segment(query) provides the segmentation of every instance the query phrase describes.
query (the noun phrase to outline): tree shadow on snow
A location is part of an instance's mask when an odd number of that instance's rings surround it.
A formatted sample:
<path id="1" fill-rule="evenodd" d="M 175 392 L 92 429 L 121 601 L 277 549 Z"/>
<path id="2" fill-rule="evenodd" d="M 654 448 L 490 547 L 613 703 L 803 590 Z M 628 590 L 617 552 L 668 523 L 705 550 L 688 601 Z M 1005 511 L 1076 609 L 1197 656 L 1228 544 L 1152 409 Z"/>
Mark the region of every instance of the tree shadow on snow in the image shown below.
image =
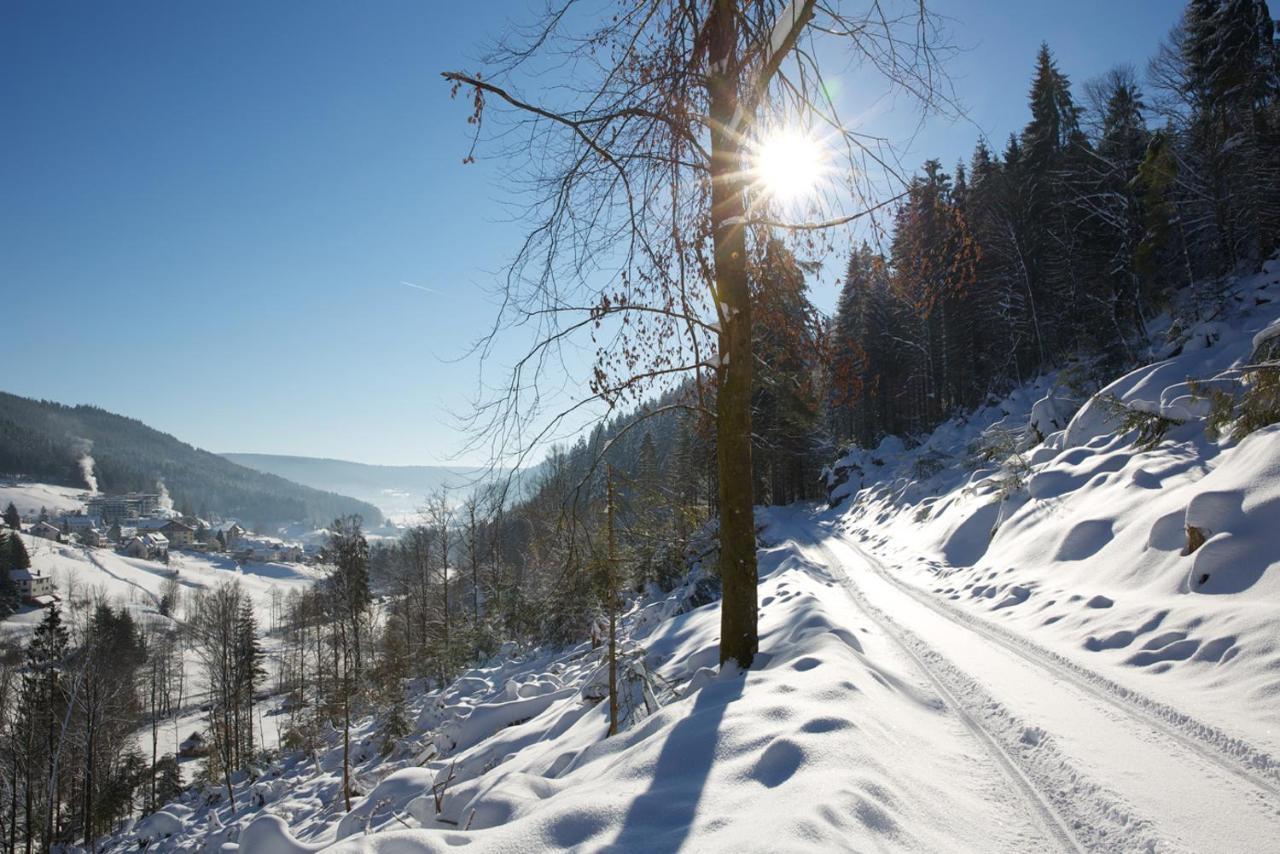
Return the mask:
<path id="1" fill-rule="evenodd" d="M 678 850 L 688 837 L 702 795 L 717 755 L 719 743 L 719 728 L 728 705 L 742 695 L 746 674 L 738 674 L 731 677 L 725 676 L 710 682 L 698 694 L 690 713 L 671 728 L 653 769 L 649 788 L 632 802 L 618 836 L 606 851 L 666 852 Z"/>

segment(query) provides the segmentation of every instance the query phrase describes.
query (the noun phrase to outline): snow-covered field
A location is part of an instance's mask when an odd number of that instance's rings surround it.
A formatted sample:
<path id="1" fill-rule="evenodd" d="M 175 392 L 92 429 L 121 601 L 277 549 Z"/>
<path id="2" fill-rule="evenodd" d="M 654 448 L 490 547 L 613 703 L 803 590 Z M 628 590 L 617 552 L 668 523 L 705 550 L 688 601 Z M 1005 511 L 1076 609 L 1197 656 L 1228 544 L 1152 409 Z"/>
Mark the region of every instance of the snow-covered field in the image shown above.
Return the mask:
<path id="1" fill-rule="evenodd" d="M 24 519 L 37 517 L 42 507 L 51 515 L 74 512 L 83 510 L 85 490 L 80 488 L 28 482 L 0 482 L 0 511 L 12 502 Z"/>
<path id="2" fill-rule="evenodd" d="M 23 540 L 31 557 L 33 568 L 52 577 L 62 598 L 103 596 L 112 603 L 125 605 L 144 620 L 160 619 L 158 608 L 163 585 L 168 578 L 175 576 L 183 592 L 212 588 L 226 581 L 238 580 L 242 588 L 253 601 L 263 630 L 267 629 L 274 591 L 281 597 L 291 590 L 307 588 L 323 575 L 323 568 L 293 563 L 239 564 L 229 556 L 173 551 L 168 564 L 121 555 L 109 549 L 89 548 L 23 535 Z M 42 609 L 29 607 L 0 624 L 5 629 L 32 627 L 42 618 Z"/>
<path id="3" fill-rule="evenodd" d="M 172 619 L 158 613 L 163 586 L 171 576 L 177 579 L 182 596 L 235 580 L 252 601 L 261 633 L 271 629 L 272 614 L 290 591 L 306 589 L 325 573 L 323 568 L 292 563 L 238 564 L 228 556 L 172 551 L 168 564 L 123 556 L 108 549 L 97 549 L 59 543 L 23 534 L 23 539 L 34 569 L 52 577 L 65 610 L 72 600 L 80 602 L 100 600 L 128 609 L 141 624 L 174 624 Z M 181 713 L 161 721 L 157 734 L 157 755 L 177 752 L 178 745 L 194 732 L 205 730 L 206 719 L 200 708 L 204 701 L 205 686 L 194 651 L 184 647 L 185 685 Z M 265 749 L 278 745 L 280 731 L 274 711 L 281 701 L 273 696 L 254 706 L 260 718 L 256 737 Z M 22 641 L 44 617 L 44 609 L 29 605 L 0 623 L 0 630 Z M 280 646 L 279 636 L 267 635 L 261 639 L 269 686 L 276 670 Z M 138 745 L 149 758 L 153 744 L 149 727 L 138 732 Z M 191 780 L 200 760 L 182 760 L 184 779 Z M 184 616 L 184 606 L 180 601 L 177 617 Z"/>
<path id="4" fill-rule="evenodd" d="M 1259 852 L 1280 850 L 1280 538 L 1280 424 L 1237 441 L 1209 436 L 1200 389 L 1234 384 L 1265 330 L 1280 331 L 1280 263 L 1237 285 L 1236 309 L 1181 333 L 1149 365 L 1074 401 L 1063 376 L 1042 378 L 963 421 L 948 423 L 911 450 L 895 439 L 841 460 L 837 506 L 761 510 L 761 651 L 750 672 L 717 672 L 718 603 L 708 571 L 696 564 L 681 588 L 638 598 L 621 621 L 624 722 L 619 735 L 609 738 L 603 651 L 588 646 L 510 654 L 467 672 L 442 692 L 410 685 L 409 714 L 416 731 L 382 755 L 382 710 L 357 725 L 353 810 L 342 809 L 340 748 L 283 756 L 232 811 L 217 790 L 196 792 L 110 841 L 110 850 L 131 850 L 147 839 L 173 851 L 386 852 L 578 850 L 657 851 L 1114 851 Z M 1157 443 L 1140 443 L 1111 397 L 1135 412 L 1164 414 L 1167 431 Z M 1205 537 L 1189 551 L 1188 525 Z"/>

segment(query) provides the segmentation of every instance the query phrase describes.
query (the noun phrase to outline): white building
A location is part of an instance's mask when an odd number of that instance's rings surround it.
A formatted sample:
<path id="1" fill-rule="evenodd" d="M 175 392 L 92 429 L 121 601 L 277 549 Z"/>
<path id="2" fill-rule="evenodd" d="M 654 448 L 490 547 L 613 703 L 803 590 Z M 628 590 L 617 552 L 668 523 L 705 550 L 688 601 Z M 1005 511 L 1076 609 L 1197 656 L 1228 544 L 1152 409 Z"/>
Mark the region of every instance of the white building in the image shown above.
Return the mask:
<path id="1" fill-rule="evenodd" d="M 243 536 L 238 540 L 238 544 L 233 554 L 239 561 L 256 563 L 283 562 L 302 562 L 304 553 L 300 546 L 273 538 L 256 536 Z"/>
<path id="2" fill-rule="evenodd" d="M 62 537 L 62 531 L 56 526 L 47 522 L 42 522 L 37 523 L 31 527 L 28 533 L 33 536 L 55 541 L 61 541 Z"/>
<path id="3" fill-rule="evenodd" d="M 125 519 L 149 516 L 159 508 L 159 494 L 130 493 L 125 495 L 96 495 L 87 502 L 90 514 L 99 516 L 109 524 Z"/>
<path id="4" fill-rule="evenodd" d="M 39 597 L 53 596 L 55 588 L 52 578 L 35 570 L 25 569 L 10 570 L 10 577 L 16 586 L 20 596 L 25 601 L 39 601 Z"/>

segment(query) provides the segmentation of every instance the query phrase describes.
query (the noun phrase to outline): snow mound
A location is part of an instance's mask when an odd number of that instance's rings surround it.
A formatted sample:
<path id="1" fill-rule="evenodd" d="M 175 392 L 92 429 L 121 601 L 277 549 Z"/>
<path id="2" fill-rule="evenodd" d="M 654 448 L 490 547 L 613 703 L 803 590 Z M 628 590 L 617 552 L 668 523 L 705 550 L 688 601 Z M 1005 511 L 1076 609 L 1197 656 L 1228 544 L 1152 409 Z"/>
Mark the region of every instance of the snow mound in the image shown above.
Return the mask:
<path id="1" fill-rule="evenodd" d="M 1028 826 L 988 801 L 992 778 L 974 779 L 969 747 L 940 716 L 941 704 L 854 612 L 845 588 L 812 549 L 810 519 L 799 510 L 766 511 L 760 564 L 761 650 L 753 669 L 716 671 L 719 603 L 698 606 L 700 567 L 674 592 L 642 596 L 621 619 L 623 728 L 608 738 L 608 705 L 597 692 L 604 648 L 515 651 L 471 670 L 441 691 L 411 692 L 412 712 L 422 728 L 385 757 L 376 752 L 377 718 L 357 722 L 352 734 L 354 786 L 364 794 L 342 815 L 340 744 L 322 752 L 318 766 L 308 756 L 288 754 L 271 767 L 265 805 L 231 808 L 212 790 L 186 796 L 196 811 L 164 850 L 197 851 L 215 840 L 227 852 L 437 852 L 469 847 L 487 851 L 572 850 L 761 850 L 824 850 L 854 847 L 886 851 L 980 849 L 992 842 L 1011 851 L 1028 846 Z M 137 847 L 137 835 L 122 834 L 111 851 Z"/>
<path id="2" fill-rule="evenodd" d="M 1171 329 L 1166 342 L 1153 348 L 1153 360 L 1103 384 L 1063 423 L 1073 398 L 1057 375 L 1041 377 L 972 415 L 950 421 L 908 447 L 884 443 L 876 451 L 853 450 L 833 467 L 832 501 L 841 505 L 847 527 L 913 584 L 1036 639 L 1038 643 L 1174 708 L 1203 711 L 1221 729 L 1275 753 L 1280 747 L 1280 655 L 1274 641 L 1279 621 L 1274 605 L 1280 593 L 1280 425 L 1265 426 L 1242 438 L 1214 423 L 1214 407 L 1244 394 L 1249 368 L 1280 335 L 1280 260 L 1262 273 L 1235 280 L 1213 320 L 1178 327 L 1166 318 L 1153 327 Z"/>
<path id="3" fill-rule="evenodd" d="M 1267 592 L 1273 596 L 1280 594 L 1280 550 L 1277 546 L 1276 532 L 1280 524 L 1280 424 L 1256 432 L 1244 439 L 1227 459 L 1199 482 L 1199 491 L 1187 505 L 1184 528 L 1195 527 L 1205 532 L 1207 539 L 1194 553 L 1186 588 L 1197 593 L 1230 594 L 1248 591 L 1264 577 L 1268 578 Z"/>
<path id="4" fill-rule="evenodd" d="M 373 790 L 339 822 L 336 833 L 338 838 L 344 838 L 364 832 L 375 819 L 386 820 L 388 816 L 403 812 L 412 801 L 430 792 L 435 782 L 435 774 L 427 769 L 410 767 L 392 773 L 379 782 Z"/>

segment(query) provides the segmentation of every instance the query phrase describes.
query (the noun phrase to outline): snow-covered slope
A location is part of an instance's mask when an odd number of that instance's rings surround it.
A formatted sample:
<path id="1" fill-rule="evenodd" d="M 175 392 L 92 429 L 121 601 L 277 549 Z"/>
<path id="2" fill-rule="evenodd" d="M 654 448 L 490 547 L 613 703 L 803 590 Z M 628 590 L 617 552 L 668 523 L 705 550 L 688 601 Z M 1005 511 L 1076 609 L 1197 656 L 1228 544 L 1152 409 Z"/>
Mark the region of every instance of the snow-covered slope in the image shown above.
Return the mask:
<path id="1" fill-rule="evenodd" d="M 311 586 L 325 572 L 321 568 L 290 563 L 238 564 L 231 557 L 173 551 L 168 564 L 120 555 L 109 549 L 97 549 L 55 542 L 23 534 L 23 541 L 30 555 L 33 569 L 52 577 L 61 597 L 83 598 L 103 594 L 108 601 L 126 606 L 145 621 L 163 619 L 157 611 L 163 586 L 170 577 L 175 578 L 184 592 L 211 588 L 229 580 L 238 580 L 264 623 L 270 613 L 274 590 L 281 594 Z M 7 629 L 34 625 L 43 617 L 42 609 L 28 607 L 4 621 L 0 626 Z"/>
<path id="2" fill-rule="evenodd" d="M 893 439 L 874 452 L 855 452 L 840 462 L 851 478 L 837 493 L 846 496 L 844 522 L 877 556 L 921 588 L 1040 642 L 1071 660 L 1280 756 L 1280 651 L 1275 642 L 1280 610 L 1280 425 L 1267 426 L 1236 442 L 1210 436 L 1208 390 L 1235 389 L 1265 330 L 1280 330 L 1280 262 L 1272 260 L 1261 274 L 1237 282 L 1227 311 L 1174 337 L 1167 356 L 1109 383 L 1041 443 L 974 468 L 975 449 L 1008 443 L 1007 435 L 1038 420 L 1048 433 L 1047 403 L 1067 397 L 1048 377 L 982 413 L 943 426 L 920 446 L 907 452 Z M 1143 443 L 1139 426 L 1128 430 L 1115 403 L 1171 420 L 1147 423 L 1167 429 L 1158 442 Z M 1188 555 L 1188 526 L 1197 528 L 1208 540 Z"/>
<path id="3" fill-rule="evenodd" d="M 1239 441 L 1205 433 L 1212 407 L 1199 395 L 1235 387 L 1264 330 L 1280 328 L 1280 263 L 1236 285 L 1238 299 L 1223 315 L 1174 335 L 1155 361 L 1092 394 L 1064 374 L 1040 379 L 971 417 L 944 425 L 911 450 L 896 440 L 848 455 L 837 467 L 836 507 L 761 510 L 761 653 L 750 672 L 716 672 L 719 612 L 713 579 L 696 563 L 682 587 L 636 599 L 622 621 L 623 727 L 609 738 L 603 651 L 589 646 L 506 653 L 438 691 L 408 686 L 411 735 L 383 754 L 383 710 L 356 726 L 353 810 L 342 809 L 340 748 L 284 756 L 253 781 L 233 811 L 218 789 L 198 790 L 108 842 L 122 852 L 148 840 L 174 851 L 389 852 L 576 850 L 660 851 L 1264 851 L 1280 840 L 1280 739 L 1277 580 L 1280 576 L 1280 426 L 1266 427 Z M 1204 540 L 1188 551 L 1188 525 Z"/>
<path id="4" fill-rule="evenodd" d="M 53 578 L 65 617 L 71 610 L 100 600 L 127 609 L 141 625 L 159 624 L 163 629 L 176 627 L 175 618 L 161 614 L 159 608 L 164 586 L 172 577 L 180 586 L 176 617 L 185 618 L 188 595 L 236 580 L 253 604 L 260 631 L 267 632 L 283 597 L 291 591 L 306 589 L 324 575 L 324 568 L 291 563 L 236 563 L 231 557 L 171 551 L 168 564 L 124 556 L 111 551 L 55 542 L 21 534 L 35 570 Z M 186 676 L 185 698 L 176 714 L 163 720 L 156 734 L 157 756 L 175 752 L 184 738 L 205 728 L 208 718 L 200 709 L 205 701 L 205 681 L 193 649 L 183 647 Z M 13 635 L 22 643 L 44 616 L 44 609 L 29 604 L 0 623 L 0 632 Z M 282 700 L 271 696 L 258 705 L 268 724 L 257 734 L 264 746 L 270 747 L 279 742 L 280 731 L 272 714 Z M 261 639 L 268 675 L 277 669 L 280 646 L 279 636 L 267 635 Z M 190 782 L 202 760 L 180 759 L 184 778 Z M 138 734 L 140 748 L 150 757 L 152 746 L 150 730 Z"/>
<path id="5" fill-rule="evenodd" d="M 36 517 L 43 507 L 52 515 L 69 512 L 74 512 L 84 509 L 84 488 L 69 487 L 38 483 L 19 482 L 17 483 L 0 483 L 0 511 L 12 503 L 24 519 Z"/>
<path id="6" fill-rule="evenodd" d="M 575 850 L 711 850 L 768 851 L 840 849 L 856 838 L 881 850 L 1036 849 L 1046 845 L 1046 832 L 999 770 L 972 754 L 964 722 L 946 713 L 901 648 L 855 609 L 840 580 L 813 559 L 807 515 L 800 511 L 767 512 L 761 563 L 761 655 L 752 671 L 717 673 L 718 603 L 690 608 L 702 587 L 696 577 L 672 594 L 643 600 L 625 617 L 625 687 L 633 713 L 621 734 L 608 739 L 601 651 L 582 646 L 510 659 L 470 671 L 444 691 L 417 696 L 412 708 L 420 729 L 386 758 L 380 757 L 376 717 L 364 720 L 356 747 L 359 800 L 350 814 L 341 812 L 339 749 L 322 754 L 318 768 L 305 756 L 288 756 L 252 786 L 258 804 L 233 813 L 216 791 L 194 794 L 158 824 L 178 832 L 163 840 L 167 850 L 207 850 L 238 838 L 241 852 L 442 851 L 464 844 L 488 851 Z M 122 851 L 155 832 L 155 821 L 115 840 Z M 437 814 L 432 788 L 451 777 Z"/>

